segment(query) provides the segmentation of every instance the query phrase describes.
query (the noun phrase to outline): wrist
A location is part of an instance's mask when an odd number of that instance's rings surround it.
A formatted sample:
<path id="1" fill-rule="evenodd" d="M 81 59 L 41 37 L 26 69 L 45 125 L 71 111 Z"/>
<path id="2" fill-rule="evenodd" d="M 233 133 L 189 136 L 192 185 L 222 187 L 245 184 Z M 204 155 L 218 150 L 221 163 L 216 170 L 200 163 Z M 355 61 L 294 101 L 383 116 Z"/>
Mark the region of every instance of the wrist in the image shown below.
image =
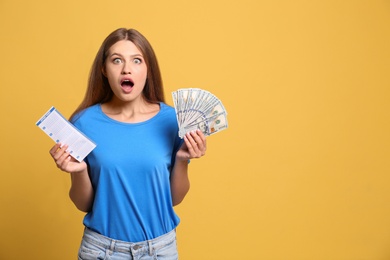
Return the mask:
<path id="1" fill-rule="evenodd" d="M 79 176 L 85 174 L 89 175 L 88 174 L 88 171 L 85 169 L 81 169 L 83 170 L 75 170 L 68 173 L 72 175 L 77 175 Z"/>
<path id="2" fill-rule="evenodd" d="M 189 161 L 189 159 L 188 158 L 184 158 L 176 156 L 175 160 L 177 164 L 178 163 L 184 163 Z"/>

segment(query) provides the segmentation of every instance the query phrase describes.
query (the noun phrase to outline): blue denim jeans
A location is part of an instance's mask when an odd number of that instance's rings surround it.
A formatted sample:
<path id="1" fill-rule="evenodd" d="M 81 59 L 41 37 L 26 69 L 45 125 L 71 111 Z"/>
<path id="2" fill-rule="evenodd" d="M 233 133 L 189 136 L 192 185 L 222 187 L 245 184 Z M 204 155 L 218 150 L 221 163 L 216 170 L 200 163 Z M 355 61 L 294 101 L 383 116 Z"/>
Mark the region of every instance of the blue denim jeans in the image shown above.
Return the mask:
<path id="1" fill-rule="evenodd" d="M 87 228 L 86 227 L 78 254 L 78 260 L 101 260 L 105 259 L 110 260 L 178 260 L 178 254 L 176 242 L 176 231 L 174 230 L 166 234 L 151 240 L 134 243 L 115 240 L 99 234 Z"/>

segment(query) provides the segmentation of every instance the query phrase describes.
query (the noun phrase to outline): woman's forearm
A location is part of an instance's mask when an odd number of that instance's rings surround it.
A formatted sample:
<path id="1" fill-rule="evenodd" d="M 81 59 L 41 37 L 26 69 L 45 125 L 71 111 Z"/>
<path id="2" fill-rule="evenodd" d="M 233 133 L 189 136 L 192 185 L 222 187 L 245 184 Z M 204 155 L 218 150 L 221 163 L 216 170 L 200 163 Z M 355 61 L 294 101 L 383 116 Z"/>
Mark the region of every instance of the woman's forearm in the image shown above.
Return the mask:
<path id="1" fill-rule="evenodd" d="M 80 211 L 87 212 L 91 210 L 93 202 L 94 194 L 93 187 L 86 169 L 81 172 L 70 173 L 71 177 L 71 182 L 72 182 L 70 190 L 69 195 L 71 199 L 75 205 Z"/>
<path id="2" fill-rule="evenodd" d="M 188 192 L 190 187 L 190 183 L 188 175 L 188 160 L 176 160 L 173 170 L 172 169 L 170 184 L 171 182 L 171 189 L 173 206 L 180 204 Z"/>
<path id="3" fill-rule="evenodd" d="M 199 158 L 205 155 L 206 147 L 206 138 L 200 130 L 189 132 L 184 136 L 184 143 L 176 153 L 176 160 L 173 169 L 171 173 L 171 185 L 172 201 L 174 206 L 180 204 L 188 192 L 190 187 L 190 183 L 188 173 L 188 160 L 195 158 Z"/>

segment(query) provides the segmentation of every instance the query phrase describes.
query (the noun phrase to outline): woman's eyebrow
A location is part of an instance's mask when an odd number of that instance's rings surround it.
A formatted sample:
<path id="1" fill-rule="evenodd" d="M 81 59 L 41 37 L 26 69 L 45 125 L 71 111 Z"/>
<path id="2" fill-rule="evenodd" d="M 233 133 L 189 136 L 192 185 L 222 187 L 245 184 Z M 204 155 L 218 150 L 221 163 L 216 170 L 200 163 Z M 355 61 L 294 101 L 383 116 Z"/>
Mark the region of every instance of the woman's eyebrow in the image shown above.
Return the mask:
<path id="1" fill-rule="evenodd" d="M 121 56 L 121 57 L 125 56 L 119 53 L 113 53 L 109 56 L 111 57 L 116 55 L 117 56 Z M 133 54 L 129 56 L 131 57 L 137 57 L 138 56 L 143 57 L 143 55 L 139 53 L 140 54 Z"/>

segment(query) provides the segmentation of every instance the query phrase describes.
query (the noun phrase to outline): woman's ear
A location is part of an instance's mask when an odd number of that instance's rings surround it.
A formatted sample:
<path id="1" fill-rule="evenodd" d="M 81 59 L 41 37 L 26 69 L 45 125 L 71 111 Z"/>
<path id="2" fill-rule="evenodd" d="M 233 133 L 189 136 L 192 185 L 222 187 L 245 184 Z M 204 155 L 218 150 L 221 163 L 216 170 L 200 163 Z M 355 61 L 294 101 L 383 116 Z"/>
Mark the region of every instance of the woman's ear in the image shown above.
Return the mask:
<path id="1" fill-rule="evenodd" d="M 106 75 L 105 66 L 103 66 L 101 70 L 102 74 L 106 77 L 108 77 Z"/>

